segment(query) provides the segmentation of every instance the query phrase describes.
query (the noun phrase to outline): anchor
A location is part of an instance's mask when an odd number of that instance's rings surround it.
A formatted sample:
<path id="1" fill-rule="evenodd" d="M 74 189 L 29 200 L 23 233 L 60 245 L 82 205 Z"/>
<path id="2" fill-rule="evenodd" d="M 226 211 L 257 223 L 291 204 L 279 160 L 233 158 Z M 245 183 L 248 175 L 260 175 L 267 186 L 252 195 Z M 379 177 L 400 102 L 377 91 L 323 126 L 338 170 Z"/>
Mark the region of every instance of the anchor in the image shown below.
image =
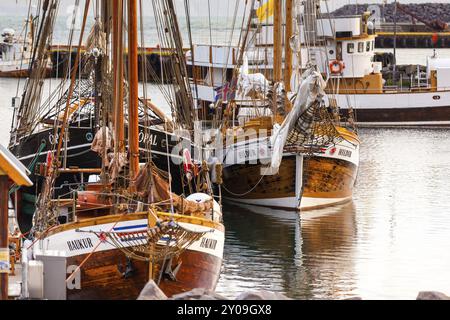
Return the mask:
<path id="1" fill-rule="evenodd" d="M 176 276 L 180 269 L 182 264 L 182 261 L 180 261 L 173 270 L 172 265 L 173 258 L 170 258 L 166 264 L 166 268 L 164 270 L 164 276 L 167 278 L 172 281 L 177 281 L 177 280 Z"/>
<path id="2" fill-rule="evenodd" d="M 128 257 L 127 256 L 127 261 L 125 266 L 125 270 L 123 272 L 123 268 L 121 264 L 118 265 L 118 271 L 122 274 L 123 278 L 127 279 L 131 277 L 133 274 L 135 270 L 134 269 L 130 258 Z"/>

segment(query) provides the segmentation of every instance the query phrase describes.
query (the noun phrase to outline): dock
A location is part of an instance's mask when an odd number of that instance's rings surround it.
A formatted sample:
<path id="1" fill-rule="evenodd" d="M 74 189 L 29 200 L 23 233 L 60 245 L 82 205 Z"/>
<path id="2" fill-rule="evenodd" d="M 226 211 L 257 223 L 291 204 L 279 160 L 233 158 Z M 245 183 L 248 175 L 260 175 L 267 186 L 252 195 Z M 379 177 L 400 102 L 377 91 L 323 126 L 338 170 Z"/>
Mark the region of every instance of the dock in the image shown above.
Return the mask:
<path id="1" fill-rule="evenodd" d="M 144 57 L 147 64 L 146 73 L 145 74 L 147 81 L 153 82 L 158 81 L 164 67 L 164 72 L 166 80 L 170 79 L 170 74 L 166 73 L 171 70 L 170 65 L 173 52 L 174 50 L 154 47 L 150 47 L 146 48 L 138 48 L 139 72 L 139 77 L 141 81 L 145 76 L 142 74 Z M 53 66 L 51 76 L 55 78 L 64 78 L 69 64 L 72 69 L 77 52 L 76 46 L 71 47 L 66 45 L 52 45 L 50 51 L 50 56 Z M 82 47 L 82 56 L 86 57 L 86 49 Z M 129 54 L 125 51 L 125 60 Z"/>
<path id="2" fill-rule="evenodd" d="M 402 32 L 386 31 L 377 32 L 376 44 L 376 48 L 383 49 L 389 49 L 394 48 L 394 42 L 396 42 L 396 47 L 404 49 L 446 49 L 450 48 L 450 32 Z"/>

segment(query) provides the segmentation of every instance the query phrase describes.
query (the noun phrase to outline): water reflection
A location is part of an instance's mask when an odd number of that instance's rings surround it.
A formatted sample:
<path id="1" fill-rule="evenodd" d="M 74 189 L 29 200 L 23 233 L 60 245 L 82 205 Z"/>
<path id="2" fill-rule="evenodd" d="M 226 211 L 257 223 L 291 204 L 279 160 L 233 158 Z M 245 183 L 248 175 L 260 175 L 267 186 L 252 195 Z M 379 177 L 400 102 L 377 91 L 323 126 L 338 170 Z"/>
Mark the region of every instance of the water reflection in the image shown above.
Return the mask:
<path id="1" fill-rule="evenodd" d="M 224 217 L 226 229 L 226 241 L 222 274 L 218 287 L 218 292 L 229 297 L 234 297 L 240 293 L 257 288 L 285 293 L 286 281 L 286 274 L 296 271 L 294 262 L 296 225 L 299 219 L 297 213 L 284 211 L 269 212 L 261 208 L 257 208 L 260 212 L 256 212 L 249 207 L 227 206 L 224 211 Z"/>
<path id="2" fill-rule="evenodd" d="M 351 296 L 354 288 L 354 277 L 352 255 L 353 240 L 356 234 L 354 205 L 351 203 L 331 209 L 312 211 L 299 216 L 296 212 L 269 209 L 249 206 L 242 207 L 234 206 L 225 208 L 225 223 L 227 228 L 225 253 L 223 271 L 218 287 L 218 292 L 231 298 L 244 291 L 261 289 L 281 292 L 292 298 L 305 299 L 341 298 Z"/>
<path id="3" fill-rule="evenodd" d="M 419 291 L 432 290 L 450 294 L 450 203 L 450 130 L 385 129 L 381 130 L 363 129 L 359 131 L 363 144 L 361 150 L 361 164 L 352 203 L 337 208 L 306 212 L 300 217 L 294 213 L 254 207 L 250 208 L 229 207 L 225 209 L 224 217 L 227 230 L 224 265 L 224 269 L 218 289 L 229 297 L 248 289 L 264 289 L 282 292 L 293 298 L 304 299 L 339 299 L 356 296 L 366 299 L 415 299 Z"/>
<path id="4" fill-rule="evenodd" d="M 347 204 L 328 209 L 306 212 L 301 215 L 301 223 L 296 241 L 301 241 L 301 263 L 290 286 L 290 292 L 296 293 L 296 297 L 308 299 L 341 299 L 354 296 L 356 274 L 354 266 L 355 242 L 357 235 L 356 220 L 355 222 L 356 212 L 355 206 L 352 202 Z"/>

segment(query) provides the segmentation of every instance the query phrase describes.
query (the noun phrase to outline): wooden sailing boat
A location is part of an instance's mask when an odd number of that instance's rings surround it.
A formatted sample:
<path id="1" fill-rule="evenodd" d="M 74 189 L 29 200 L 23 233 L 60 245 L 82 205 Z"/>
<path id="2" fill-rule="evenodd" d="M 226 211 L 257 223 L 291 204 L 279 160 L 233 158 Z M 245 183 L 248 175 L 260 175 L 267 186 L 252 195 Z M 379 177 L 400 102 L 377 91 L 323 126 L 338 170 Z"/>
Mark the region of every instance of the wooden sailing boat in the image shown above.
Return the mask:
<path id="1" fill-rule="evenodd" d="M 342 126 L 336 115 L 325 103 L 325 85 L 321 76 L 311 63 L 310 70 L 304 75 L 303 82 L 298 88 L 291 105 L 286 92 L 289 90 L 292 66 L 292 60 L 286 58 L 284 84 L 282 70 L 282 27 L 281 2 L 274 1 L 274 56 L 273 77 L 274 83 L 270 91 L 265 89 L 271 86 L 262 74 L 246 74 L 245 69 L 241 68 L 235 101 L 228 101 L 222 133 L 231 137 L 232 143 L 226 146 L 217 156 L 224 162 L 224 197 L 234 202 L 255 205 L 294 210 L 306 210 L 320 208 L 345 202 L 351 199 L 359 164 L 359 140 L 355 131 Z M 286 1 L 287 25 L 292 21 L 292 1 Z M 274 143 L 284 135 L 281 148 L 274 150 Z M 292 28 L 287 27 L 285 44 L 290 42 Z M 240 57 L 236 60 L 241 61 L 247 37 L 242 37 L 246 40 L 241 44 Z M 285 45 L 285 58 L 292 56 L 289 45 Z M 308 2 L 311 19 L 315 5 Z M 337 105 L 329 107 L 333 110 L 337 109 Z M 215 106 L 216 111 L 222 109 Z M 239 87 L 239 82 L 245 83 Z M 237 126 L 235 119 L 239 122 Z"/>
<path id="2" fill-rule="evenodd" d="M 87 184 L 87 190 L 74 190 L 72 200 L 53 198 L 52 194 L 57 174 L 61 169 L 59 161 L 64 139 L 64 133 L 67 128 L 70 103 L 68 99 L 60 127 L 58 145 L 40 197 L 32 231 L 35 241 L 33 249 L 45 252 L 60 251 L 67 257 L 66 265 L 78 267 L 65 282 L 70 283 L 80 276 L 80 286 L 67 286 L 66 299 L 135 299 L 149 280 L 154 280 L 167 296 L 197 288 L 214 289 L 219 278 L 224 244 L 224 231 L 220 206 L 213 198 L 208 166 L 204 163 L 197 177 L 196 192 L 185 198 L 172 193 L 171 184 L 162 177 L 160 172 L 149 159 L 142 167 L 139 162 L 138 117 L 137 16 L 137 0 L 127 0 L 129 55 L 128 70 L 129 78 L 128 109 L 128 147 L 126 141 L 123 105 L 123 83 L 118 76 L 114 82 L 114 125 L 115 139 L 113 160 L 107 165 L 107 158 L 102 158 L 101 183 Z M 124 66 L 122 38 L 124 17 L 124 0 L 115 0 L 113 4 L 114 66 L 120 70 Z M 89 6 L 89 0 L 86 4 L 80 40 L 80 47 Z M 72 72 L 69 98 L 73 92 L 76 66 Z M 105 140 L 107 123 L 103 122 L 102 126 Z M 80 170 L 95 172 L 98 168 Z M 67 221 L 60 223 L 63 216 Z M 130 163 L 122 165 L 121 160 Z M 108 144 L 104 140 L 103 149 Z"/>
<path id="3" fill-rule="evenodd" d="M 117 80 L 113 79 L 111 68 L 112 25 L 111 20 L 113 7 L 109 1 L 103 0 L 95 11 L 95 23 L 85 44 L 86 54 L 80 57 L 78 73 L 71 97 L 67 128 L 61 162 L 64 170 L 60 170 L 56 183 L 55 198 L 69 193 L 73 185 L 88 182 L 89 173 L 82 170 L 101 167 L 103 155 L 92 150 L 93 143 L 100 143 L 104 140 L 98 136 L 102 120 L 113 124 L 112 112 L 106 113 L 106 119 L 102 119 L 101 108 L 112 111 L 112 87 Z M 9 149 L 32 173 L 33 188 L 20 188 L 13 193 L 16 199 L 19 224 L 23 232 L 27 232 L 31 227 L 32 216 L 35 210 L 38 193 L 45 182 L 46 172 L 54 150 L 54 144 L 59 140 L 53 127 L 62 121 L 69 94 L 70 68 L 62 71 L 66 76 L 46 101 L 41 102 L 42 86 L 44 71 L 48 66 L 47 54 L 52 40 L 51 36 L 58 10 L 58 1 L 52 0 L 43 9 L 39 27 L 40 33 L 36 40 L 36 52 L 34 64 L 22 96 L 14 111 Z M 139 151 L 142 161 L 149 160 L 143 158 L 147 151 L 152 150 L 152 160 L 158 168 L 169 172 L 169 165 L 173 181 L 173 191 L 183 193 L 182 173 L 179 165 L 167 161 L 167 157 L 181 151 L 176 148 L 181 144 L 192 151 L 193 145 L 189 137 L 177 135 L 174 129 L 186 127 L 193 117 L 183 115 L 192 103 L 180 101 L 180 111 L 174 110 L 172 119 L 168 118 L 163 112 L 146 97 L 145 92 L 143 97 L 139 99 Z M 182 84 L 177 88 L 173 84 L 165 95 L 171 95 L 170 91 L 181 92 Z M 171 103 L 177 109 L 178 96 Z M 128 126 L 125 113 L 124 126 Z M 71 34 L 75 27 L 74 23 L 71 27 Z M 74 46 L 70 40 L 69 47 Z M 142 67 L 150 67 L 144 63 Z M 118 139 L 123 142 L 123 136 Z"/>

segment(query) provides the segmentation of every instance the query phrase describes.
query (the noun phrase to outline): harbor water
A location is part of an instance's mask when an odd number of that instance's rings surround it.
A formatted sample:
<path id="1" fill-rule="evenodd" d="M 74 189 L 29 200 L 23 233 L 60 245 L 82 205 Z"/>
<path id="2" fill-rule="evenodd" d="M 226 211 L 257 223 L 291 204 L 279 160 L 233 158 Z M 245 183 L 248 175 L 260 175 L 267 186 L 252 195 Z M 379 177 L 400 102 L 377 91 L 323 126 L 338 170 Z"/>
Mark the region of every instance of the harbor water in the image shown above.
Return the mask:
<path id="1" fill-rule="evenodd" d="M 450 205 L 450 131 L 435 129 L 361 129 L 361 165 L 352 203 L 331 209 L 307 212 L 300 214 L 252 207 L 242 208 L 226 203 L 224 210 L 224 220 L 226 228 L 226 239 L 223 268 L 217 290 L 222 295 L 232 298 L 247 290 L 263 289 L 285 293 L 289 297 L 299 299 L 339 299 L 359 296 L 365 299 L 414 299 L 421 290 L 435 290 L 450 293 Z M 17 80 L 2 78 L 0 82 L 0 144 L 8 144 L 12 116 L 11 101 L 17 90 Z M 148 96 L 164 108 L 164 100 L 155 86 L 148 86 Z M 44 90 L 44 95 L 57 85 L 59 80 L 47 80 Z"/>

